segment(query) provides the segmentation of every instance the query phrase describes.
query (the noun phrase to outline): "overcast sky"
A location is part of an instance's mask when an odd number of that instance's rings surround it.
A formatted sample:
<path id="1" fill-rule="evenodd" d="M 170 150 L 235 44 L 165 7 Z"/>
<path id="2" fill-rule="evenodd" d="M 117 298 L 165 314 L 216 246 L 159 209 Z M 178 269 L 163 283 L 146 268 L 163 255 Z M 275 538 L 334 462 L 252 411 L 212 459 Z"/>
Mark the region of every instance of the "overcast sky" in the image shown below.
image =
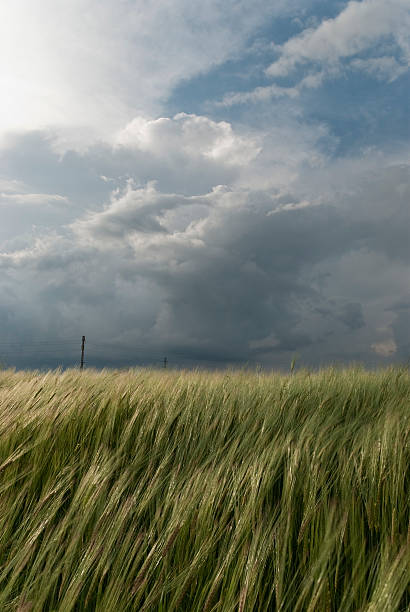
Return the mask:
<path id="1" fill-rule="evenodd" d="M 359 361 L 369 366 L 408 361 L 410 350 L 410 0 L 201 0 L 2 0 L 0 14 L 0 362 L 19 367 L 52 367 L 78 363 L 81 337 L 85 333 L 87 365 L 120 366 L 157 363 L 166 355 L 170 365 L 221 367 L 228 365 L 288 368 L 294 356 L 300 365 L 312 366 Z"/>

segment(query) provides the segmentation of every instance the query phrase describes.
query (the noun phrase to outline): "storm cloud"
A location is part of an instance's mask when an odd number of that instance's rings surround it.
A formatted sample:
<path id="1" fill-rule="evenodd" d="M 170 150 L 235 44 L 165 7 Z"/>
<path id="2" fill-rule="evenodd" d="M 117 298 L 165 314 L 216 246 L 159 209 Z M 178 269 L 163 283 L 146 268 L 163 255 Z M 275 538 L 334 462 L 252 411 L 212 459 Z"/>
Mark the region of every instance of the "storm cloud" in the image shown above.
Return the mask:
<path id="1" fill-rule="evenodd" d="M 253 82 L 243 92 L 226 92 L 232 99 L 224 106 L 215 98 L 214 115 L 196 112 L 158 113 L 161 96 L 182 78 L 175 67 L 172 78 L 161 84 L 161 69 L 154 68 L 155 78 L 143 111 L 131 102 L 120 119 L 87 140 L 72 115 L 76 138 L 67 137 L 67 125 L 27 126 L 5 132 L 0 149 L 0 361 L 21 367 L 72 365 L 78 361 L 78 345 L 83 333 L 87 338 L 87 364 L 99 366 L 124 366 L 160 362 L 167 355 L 170 365 L 192 367 L 255 366 L 288 368 L 292 359 L 309 366 L 357 361 L 370 365 L 407 361 L 410 349 L 410 251 L 408 233 L 410 222 L 410 157 L 407 143 L 395 137 L 378 146 L 351 146 L 347 154 L 339 154 L 340 138 L 331 122 L 312 117 L 309 98 L 304 99 L 303 86 L 290 104 L 280 96 L 271 108 L 270 96 L 255 96 Z M 339 39 L 337 61 L 349 55 L 352 73 L 359 70 L 393 88 L 404 77 L 406 42 L 402 32 L 394 32 L 394 49 L 400 47 L 401 58 L 377 63 L 365 55 L 375 40 L 392 32 L 379 20 L 380 2 L 349 3 L 330 20 L 305 31 L 306 17 L 295 1 L 293 9 L 299 16 L 302 30 L 280 46 L 259 39 L 252 49 L 266 49 L 265 65 L 257 67 L 263 79 L 278 78 L 308 62 L 315 61 L 330 29 Z M 191 18 L 209 26 L 219 46 L 213 55 L 210 48 L 202 58 L 194 54 L 182 73 L 186 79 L 242 52 L 251 33 L 261 26 L 256 18 L 237 35 L 219 25 L 222 17 L 211 1 L 206 14 Z M 343 25 L 350 13 L 377 9 L 376 24 L 369 35 L 361 25 L 361 48 L 352 47 Z M 227 7 L 242 24 L 247 13 L 244 4 Z M 404 3 L 396 2 L 394 15 L 407 14 Z M 235 107 L 235 99 L 243 104 L 239 115 L 225 109 Z M 247 56 L 260 63 L 260 51 L 251 50 Z M 387 73 L 400 65 L 400 73 L 392 80 Z M 147 16 L 155 21 L 160 18 L 151 7 Z M 184 40 L 190 50 L 191 30 Z M 290 13 L 282 7 L 282 20 Z"/>

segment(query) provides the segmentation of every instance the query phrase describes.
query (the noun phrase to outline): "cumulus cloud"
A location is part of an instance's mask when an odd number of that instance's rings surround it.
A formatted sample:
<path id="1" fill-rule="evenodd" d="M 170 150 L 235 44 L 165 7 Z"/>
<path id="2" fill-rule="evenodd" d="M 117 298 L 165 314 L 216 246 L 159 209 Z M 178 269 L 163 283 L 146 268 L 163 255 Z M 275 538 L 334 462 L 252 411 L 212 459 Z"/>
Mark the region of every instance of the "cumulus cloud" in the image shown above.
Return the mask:
<path id="1" fill-rule="evenodd" d="M 192 114 L 180 113 L 171 118 L 165 117 L 156 119 L 134 118 L 124 129 L 120 131 L 116 139 L 117 146 L 123 146 L 152 154 L 160 158 L 180 156 L 192 159 L 199 158 L 229 165 L 243 165 L 248 163 L 256 157 L 261 150 L 256 138 L 241 136 L 234 132 L 230 123 L 224 121 L 216 122 L 204 116 L 199 116 Z"/>
<path id="2" fill-rule="evenodd" d="M 78 220 L 71 225 L 72 230 L 79 236 L 83 243 L 92 243 L 104 249 L 110 244 L 115 247 L 119 240 L 123 246 L 131 241 L 140 234 L 169 234 L 176 231 L 178 223 L 178 219 L 174 220 L 172 213 L 178 212 L 179 222 L 186 226 L 193 222 L 196 215 L 203 215 L 205 210 L 212 205 L 212 196 L 220 190 L 215 188 L 212 193 L 201 196 L 185 196 L 181 194 L 172 194 L 162 193 L 157 190 L 154 182 L 150 182 L 145 187 L 136 188 L 131 179 L 124 190 L 118 190 L 113 193 L 110 204 L 102 211 L 91 213 L 86 218 Z M 180 215 L 179 212 L 181 208 L 188 208 L 190 213 Z"/>
<path id="3" fill-rule="evenodd" d="M 328 80 L 346 76 L 346 70 L 362 72 L 378 80 L 390 83 L 409 71 L 410 63 L 410 45 L 408 33 L 410 26 L 410 10 L 407 0 L 362 0 L 361 2 L 350 1 L 335 18 L 324 20 L 318 23 L 316 19 L 299 34 L 290 38 L 282 45 L 271 44 L 271 48 L 280 56 L 265 69 L 266 76 L 280 82 L 259 86 L 250 91 L 232 92 L 226 94 L 215 106 L 230 107 L 238 104 L 257 103 L 284 99 L 297 100 L 303 92 L 321 87 Z M 286 85 L 280 83 L 281 79 L 286 79 Z M 288 84 L 290 79 L 294 81 L 293 85 Z"/>
<path id="4" fill-rule="evenodd" d="M 71 201 L 67 212 L 78 216 L 80 207 L 98 208 L 107 202 L 113 189 L 123 188 L 129 178 L 140 186 L 155 181 L 160 192 L 194 195 L 211 191 L 214 186 L 223 184 L 264 189 L 272 187 L 285 188 L 303 166 L 316 167 L 325 163 L 326 155 L 321 151 L 320 140 L 332 141 L 328 126 L 317 122 L 306 124 L 297 116 L 289 116 L 284 108 L 263 128 L 245 128 L 222 121 L 213 121 L 205 116 L 180 114 L 176 117 L 153 119 L 138 119 L 119 133 L 114 147 L 107 143 L 101 143 L 83 152 L 70 151 L 61 156 L 57 155 L 49 132 L 36 132 L 9 139 L 8 147 L 0 151 L 0 165 L 8 176 L 20 176 L 24 185 L 18 188 L 19 193 L 29 190 L 42 193 L 46 191 L 66 197 Z"/>
<path id="5" fill-rule="evenodd" d="M 24 334 L 46 328 L 61 339 L 77 330 L 79 320 L 89 339 L 90 356 L 97 364 L 108 355 L 91 343 L 103 334 L 113 364 L 149 361 L 149 355 L 167 354 L 173 363 L 260 363 L 285 367 L 296 350 L 304 362 L 317 365 L 327 360 L 372 360 L 401 357 L 405 351 L 404 311 L 396 309 L 408 274 L 409 251 L 401 229 L 408 227 L 409 165 L 380 165 L 376 158 L 361 165 L 359 160 L 337 171 L 340 182 L 348 186 L 342 191 L 331 181 L 332 165 L 316 169 L 321 178 L 309 183 L 293 181 L 293 192 L 272 187 L 258 190 L 248 185 L 217 186 L 200 194 L 189 195 L 161 190 L 154 182 L 138 185 L 132 181 L 112 191 L 109 202 L 79 215 L 67 227 L 37 238 L 23 248 L 3 250 L 0 256 L 3 313 L 8 313 L 10 330 L 13 319 L 25 321 Z M 33 308 L 25 310 L 29 294 Z M 389 193 L 389 209 L 383 205 Z"/>
<path id="6" fill-rule="evenodd" d="M 407 0 L 364 0 L 360 2 L 352 1 L 333 19 L 328 19 L 322 22 L 318 27 L 305 30 L 299 35 L 290 39 L 279 48 L 280 57 L 268 67 L 267 74 L 272 77 L 285 77 L 298 66 L 313 62 L 336 67 L 341 59 L 352 57 L 369 49 L 389 38 L 393 39 L 403 55 L 406 56 L 406 47 L 402 42 L 409 27 L 410 19 L 410 10 Z"/>
<path id="7" fill-rule="evenodd" d="M 397 349 L 388 359 L 402 359 L 406 351 L 408 311 L 403 308 L 403 286 L 407 287 L 410 253 L 408 247 L 410 172 L 407 153 L 389 157 L 376 152 L 362 153 L 354 159 L 330 160 L 321 149 L 321 140 L 332 141 L 326 125 L 303 123 L 298 116 L 280 115 L 262 133 L 199 115 L 181 113 L 171 117 L 135 119 L 117 134 L 115 145 L 101 143 L 85 150 L 57 154 L 48 132 L 37 132 L 9 140 L 9 148 L 0 152 L 0 164 L 4 173 L 0 187 L 4 203 L 0 239 L 0 316 L 5 322 L 1 339 L 15 336 L 26 340 L 47 332 L 62 343 L 87 333 L 90 363 L 116 365 L 149 362 L 151 355 L 169 356 L 170 362 L 184 364 L 262 363 L 267 366 L 288 366 L 295 350 L 309 364 L 357 359 L 370 363 L 386 360 L 378 345 L 392 338 Z"/>

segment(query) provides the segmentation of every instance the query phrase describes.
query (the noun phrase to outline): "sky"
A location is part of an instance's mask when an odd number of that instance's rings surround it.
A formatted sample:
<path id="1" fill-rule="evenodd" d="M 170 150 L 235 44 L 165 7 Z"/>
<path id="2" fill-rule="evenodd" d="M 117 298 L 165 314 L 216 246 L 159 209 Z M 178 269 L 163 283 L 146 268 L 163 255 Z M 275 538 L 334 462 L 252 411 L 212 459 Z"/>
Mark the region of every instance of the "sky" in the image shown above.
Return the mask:
<path id="1" fill-rule="evenodd" d="M 0 16 L 0 364 L 21 368 L 68 367 L 79 363 L 81 336 L 86 335 L 86 365 L 98 367 L 160 366 L 166 356 L 169 366 L 195 368 L 255 367 L 287 369 L 292 361 L 309 368 L 362 362 L 367 368 L 408 362 L 410 354 L 410 8 L 409 0 L 202 0 L 2 0 Z"/>

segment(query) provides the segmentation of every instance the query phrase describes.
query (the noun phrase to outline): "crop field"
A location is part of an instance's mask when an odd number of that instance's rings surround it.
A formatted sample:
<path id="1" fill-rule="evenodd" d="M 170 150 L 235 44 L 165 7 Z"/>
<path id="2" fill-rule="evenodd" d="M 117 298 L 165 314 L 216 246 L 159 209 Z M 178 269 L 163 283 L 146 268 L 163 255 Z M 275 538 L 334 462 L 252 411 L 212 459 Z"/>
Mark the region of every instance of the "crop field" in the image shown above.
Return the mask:
<path id="1" fill-rule="evenodd" d="M 216 373 L 163 370 L 22 372 L 0 371 L 0 611 L 174 611 L 393 612 L 410 610 L 409 455 L 410 371 L 403 367 L 369 372 L 359 367 L 288 374 L 235 371 Z"/>

